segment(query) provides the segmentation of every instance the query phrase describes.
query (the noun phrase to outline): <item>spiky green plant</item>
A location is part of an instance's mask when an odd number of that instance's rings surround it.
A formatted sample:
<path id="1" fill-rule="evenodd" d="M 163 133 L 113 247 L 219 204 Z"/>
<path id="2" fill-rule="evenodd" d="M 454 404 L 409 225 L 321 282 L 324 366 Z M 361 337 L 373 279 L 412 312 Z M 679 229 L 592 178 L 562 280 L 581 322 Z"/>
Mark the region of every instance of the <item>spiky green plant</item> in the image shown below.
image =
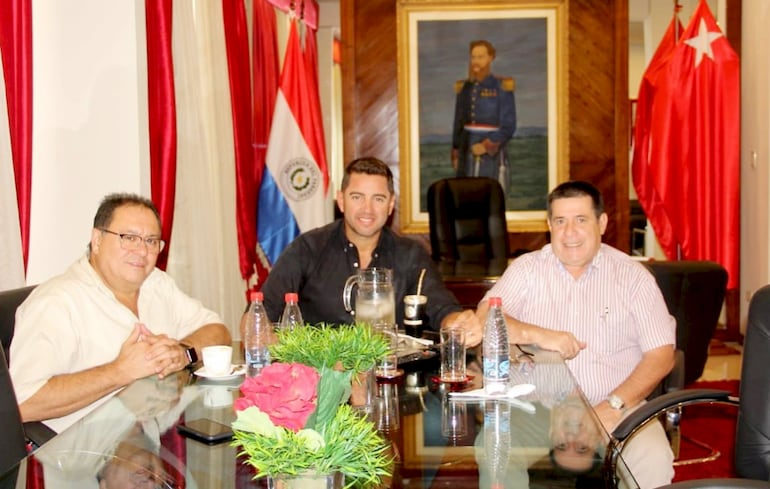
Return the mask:
<path id="1" fill-rule="evenodd" d="M 277 361 L 289 363 L 294 362 L 312 366 L 318 369 L 323 367 L 334 368 L 337 362 L 341 363 L 343 368 L 354 375 L 371 369 L 390 349 L 389 341 L 381 335 L 374 333 L 368 324 L 360 323 L 335 327 L 323 324 L 287 330 L 277 331 L 278 342 L 270 347 L 271 357 Z"/>
<path id="2" fill-rule="evenodd" d="M 347 397 L 350 387 L 350 372 L 337 372 L 323 367 L 317 390 L 317 406 L 304 428 L 297 432 L 273 424 L 267 415 L 254 406 L 238 412 L 238 417 L 233 423 L 234 439 L 232 443 L 246 459 L 246 463 L 257 469 L 256 478 L 274 475 L 295 476 L 311 470 L 322 475 L 340 471 L 345 475 L 346 487 L 359 487 L 366 488 L 378 486 L 383 476 L 390 475 L 393 460 L 388 451 L 389 446 L 377 431 L 373 423 L 353 410 L 348 404 L 340 404 Z"/>

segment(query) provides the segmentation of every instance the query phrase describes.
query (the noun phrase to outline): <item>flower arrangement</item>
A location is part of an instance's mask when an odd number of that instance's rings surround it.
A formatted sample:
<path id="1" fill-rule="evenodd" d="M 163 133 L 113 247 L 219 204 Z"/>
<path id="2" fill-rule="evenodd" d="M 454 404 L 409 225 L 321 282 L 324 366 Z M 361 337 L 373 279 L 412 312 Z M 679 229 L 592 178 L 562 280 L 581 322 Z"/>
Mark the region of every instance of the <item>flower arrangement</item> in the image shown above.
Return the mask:
<path id="1" fill-rule="evenodd" d="M 234 435 L 233 443 L 247 459 L 247 463 L 258 469 L 256 477 L 275 476 L 298 476 L 312 471 L 319 474 L 344 473 L 347 487 L 370 487 L 380 484 L 382 476 L 390 474 L 391 459 L 387 454 L 388 447 L 371 422 L 357 414 L 346 402 L 350 394 L 351 373 L 336 371 L 328 367 L 316 368 L 298 363 L 273 363 L 263 369 L 258 376 L 245 379 L 241 387 L 242 396 L 233 403 L 238 417 L 232 424 Z"/>

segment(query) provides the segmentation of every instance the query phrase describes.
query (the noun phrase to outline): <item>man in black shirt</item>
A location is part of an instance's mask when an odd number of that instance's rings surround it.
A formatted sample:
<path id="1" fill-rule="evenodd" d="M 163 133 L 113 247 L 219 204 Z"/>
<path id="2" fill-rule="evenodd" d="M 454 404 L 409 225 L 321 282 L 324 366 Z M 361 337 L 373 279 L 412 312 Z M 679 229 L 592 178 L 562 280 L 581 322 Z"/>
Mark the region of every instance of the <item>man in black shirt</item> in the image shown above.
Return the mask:
<path id="1" fill-rule="evenodd" d="M 376 267 L 392 269 L 397 324 L 403 324 L 403 299 L 405 295 L 415 294 L 421 270 L 426 269 L 421 293 L 428 297 L 426 312 L 429 327 L 436 329 L 449 324 L 463 324 L 467 331 L 466 340 L 471 346 L 481 342 L 481 326 L 471 310 L 463 312 L 455 297 L 446 288 L 426 250 L 418 242 L 397 235 L 385 225 L 395 206 L 395 197 L 392 173 L 385 163 L 375 158 L 369 157 L 355 160 L 346 167 L 341 187 L 335 200 L 344 218 L 325 226 L 306 232 L 294 240 L 279 257 L 262 289 L 266 309 L 271 320 L 277 322 L 284 308 L 284 292 L 297 292 L 304 321 L 313 324 L 321 322 L 336 324 L 348 324 L 355 321 L 353 315 L 344 309 L 342 294 L 346 279 L 361 269 Z"/>

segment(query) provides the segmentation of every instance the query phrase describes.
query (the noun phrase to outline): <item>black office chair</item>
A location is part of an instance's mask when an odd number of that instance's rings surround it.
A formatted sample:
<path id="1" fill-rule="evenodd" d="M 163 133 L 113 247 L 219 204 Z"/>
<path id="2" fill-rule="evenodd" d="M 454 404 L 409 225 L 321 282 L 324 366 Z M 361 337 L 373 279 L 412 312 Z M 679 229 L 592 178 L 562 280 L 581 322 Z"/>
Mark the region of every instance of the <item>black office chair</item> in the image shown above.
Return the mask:
<path id="1" fill-rule="evenodd" d="M 10 359 L 9 350 L 15 327 L 15 314 L 18 307 L 28 296 L 35 287 L 34 285 L 4 291 L 0 291 L 0 339 L 7 363 Z"/>
<path id="2" fill-rule="evenodd" d="M 4 291 L 0 291 L 0 341 L 2 342 L 3 358 L 5 367 L 6 376 L 8 376 L 8 366 L 10 362 L 9 350 L 15 329 L 15 316 L 16 310 L 27 297 L 35 287 L 34 285 Z M 23 424 L 23 428 L 26 435 L 27 440 L 31 441 L 35 447 L 39 447 L 57 434 L 46 425 L 40 422 L 28 422 Z M 13 391 L 9 376 L 8 383 L 9 388 L 13 395 Z M 15 393 L 14 395 L 14 403 L 16 403 Z M 18 415 L 18 405 L 17 407 L 17 417 Z"/>
<path id="3" fill-rule="evenodd" d="M 2 443 L 0 443 L 0 473 L 3 473 L 27 455 L 27 443 L 15 394 L 11 381 L 4 353 L 0 350 L 0 433 L 2 433 Z"/>
<path id="4" fill-rule="evenodd" d="M 484 264 L 497 261 L 506 263 L 509 256 L 509 247 L 505 211 L 505 195 L 498 181 L 487 177 L 458 177 L 438 180 L 428 188 L 427 199 L 430 237 L 433 261 L 438 261 Z"/>
<path id="5" fill-rule="evenodd" d="M 688 385 L 700 378 L 703 372 L 708 355 L 710 342 L 716 329 L 726 292 L 727 272 L 720 264 L 709 261 L 651 261 L 642 263 L 654 276 L 661 291 L 670 313 L 676 319 L 677 327 L 676 334 L 677 348 L 684 352 L 684 385 Z"/>
<path id="6" fill-rule="evenodd" d="M 735 470 L 740 477 L 764 483 L 761 487 L 769 487 L 770 473 L 770 407 L 770 370 L 767 366 L 767 354 L 770 349 L 770 284 L 756 291 L 751 300 L 743 354 L 739 398 L 732 397 L 728 391 L 708 389 L 685 389 L 665 394 L 652 400 L 639 408 L 618 425 L 612 434 L 605 458 L 605 475 L 613 477 L 616 459 L 626 442 L 645 424 L 668 410 L 698 403 L 724 403 L 738 406 L 737 426 L 735 444 Z M 724 486 L 722 481 L 688 481 L 688 485 L 673 485 L 673 487 L 757 487 L 756 482 L 745 482 L 741 479 L 734 479 Z"/>

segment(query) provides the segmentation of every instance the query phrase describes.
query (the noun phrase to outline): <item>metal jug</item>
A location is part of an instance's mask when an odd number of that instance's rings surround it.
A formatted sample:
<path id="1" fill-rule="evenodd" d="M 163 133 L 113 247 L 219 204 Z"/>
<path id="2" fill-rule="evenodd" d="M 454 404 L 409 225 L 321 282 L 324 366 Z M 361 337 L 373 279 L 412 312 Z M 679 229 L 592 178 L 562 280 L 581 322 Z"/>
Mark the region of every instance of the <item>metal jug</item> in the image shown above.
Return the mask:
<path id="1" fill-rule="evenodd" d="M 357 286 L 355 301 L 355 322 L 367 322 L 372 326 L 379 322 L 395 323 L 395 305 L 392 278 L 392 270 L 385 268 L 370 268 L 366 269 L 359 269 L 357 274 L 351 276 L 347 279 L 343 293 L 343 300 L 346 311 L 352 311 L 351 296 L 353 287 Z"/>

